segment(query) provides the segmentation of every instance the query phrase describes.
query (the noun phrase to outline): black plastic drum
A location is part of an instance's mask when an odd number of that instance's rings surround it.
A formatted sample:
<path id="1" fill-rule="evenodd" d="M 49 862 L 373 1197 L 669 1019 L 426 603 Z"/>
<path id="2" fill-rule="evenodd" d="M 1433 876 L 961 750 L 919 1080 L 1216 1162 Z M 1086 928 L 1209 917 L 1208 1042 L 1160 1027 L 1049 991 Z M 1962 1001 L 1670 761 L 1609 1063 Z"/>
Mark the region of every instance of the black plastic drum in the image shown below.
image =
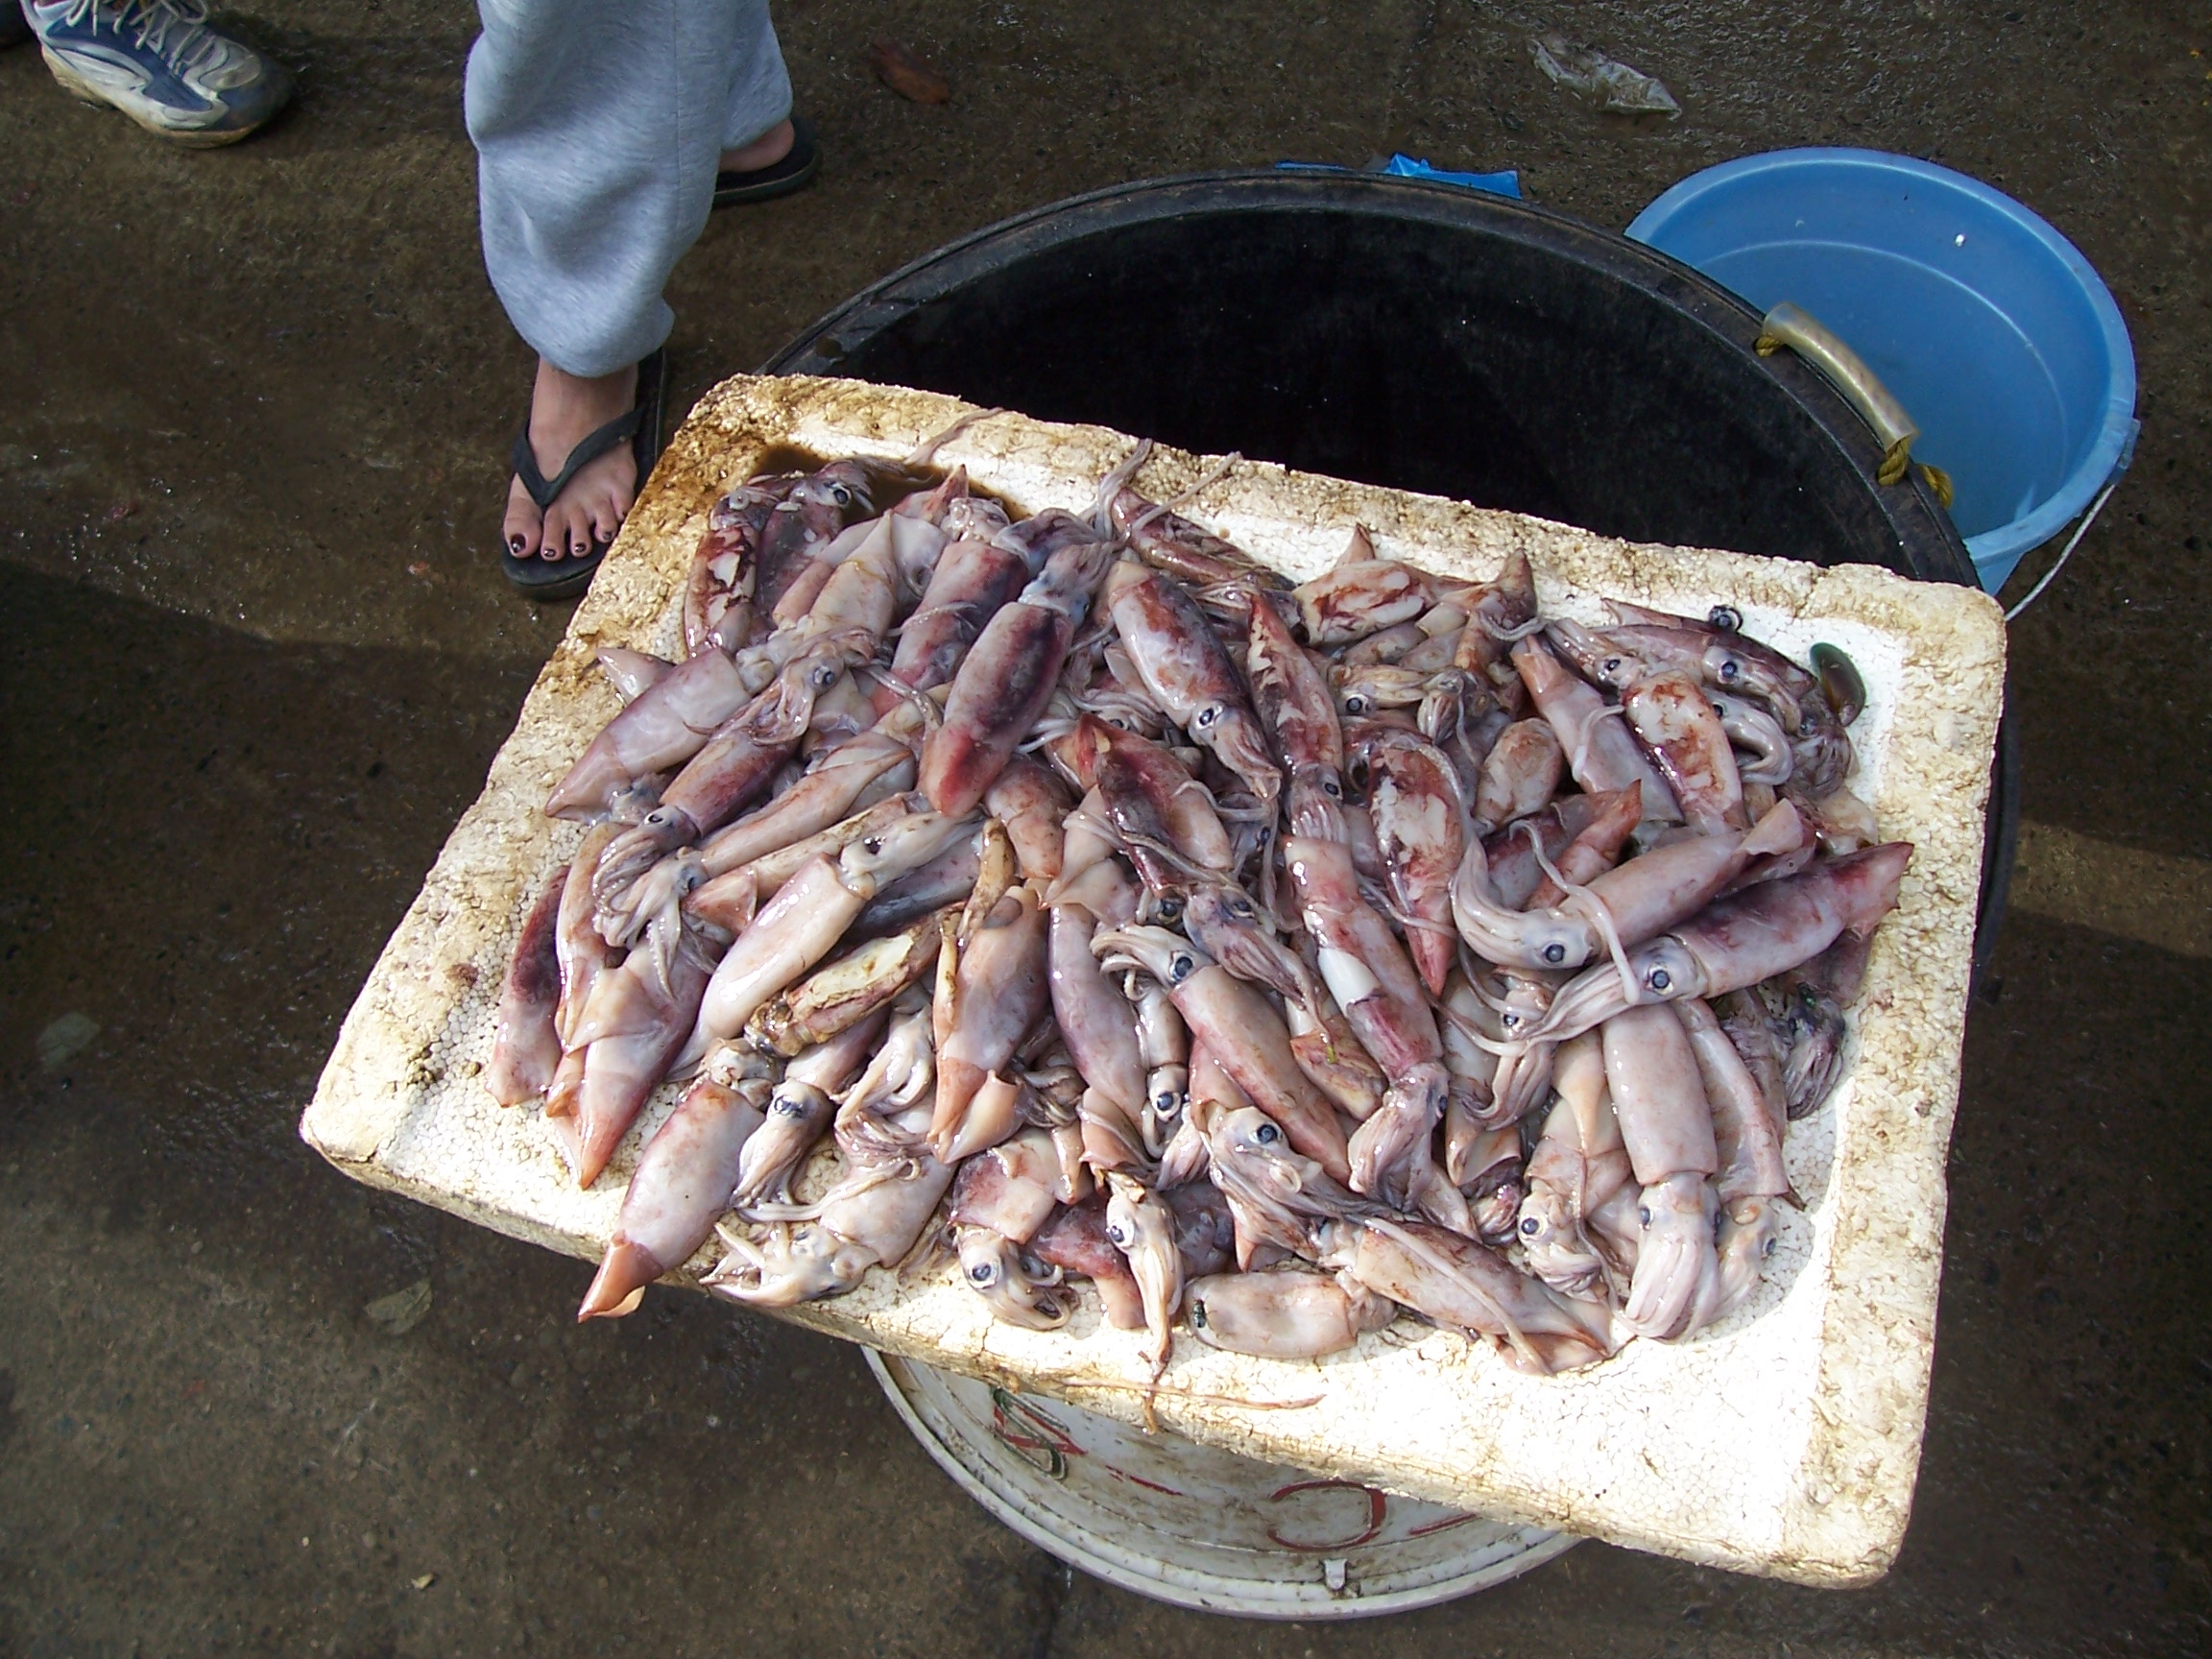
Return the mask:
<path id="1" fill-rule="evenodd" d="M 974 233 L 898 271 L 837 308 L 772 359 L 771 373 L 840 374 L 939 391 L 1044 419 L 1096 422 L 1196 451 L 1235 451 L 1300 469 L 1537 515 L 1619 537 L 1836 563 L 1874 563 L 1917 578 L 1973 585 L 1972 565 L 1947 517 L 1918 482 L 1880 485 L 1878 440 L 1816 372 L 1789 355 L 1757 356 L 1758 315 L 1698 274 L 1642 245 L 1549 210 L 1455 187 L 1365 175 L 1227 173 L 1121 186 L 1041 208 Z M 2003 905 L 2016 813 L 2016 755 L 2008 727 L 2000 732 L 1976 959 L 1985 959 Z"/>

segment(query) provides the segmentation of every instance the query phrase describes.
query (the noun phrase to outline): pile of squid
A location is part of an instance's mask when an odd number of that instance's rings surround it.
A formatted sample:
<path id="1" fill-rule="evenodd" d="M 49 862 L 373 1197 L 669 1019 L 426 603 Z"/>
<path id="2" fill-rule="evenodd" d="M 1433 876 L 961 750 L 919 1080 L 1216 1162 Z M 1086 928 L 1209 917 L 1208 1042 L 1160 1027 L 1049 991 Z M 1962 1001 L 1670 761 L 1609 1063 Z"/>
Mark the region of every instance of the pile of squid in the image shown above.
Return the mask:
<path id="1" fill-rule="evenodd" d="M 550 795 L 549 813 L 588 825 L 577 852 L 528 912 L 501 997 L 488 1087 L 504 1105 L 535 1099 L 576 1182 L 589 1187 L 664 1078 L 690 1083 L 638 1155 L 613 1240 L 578 1316 L 618 1315 L 718 1232 L 726 1253 L 707 1283 L 738 1302 L 774 1308 L 849 1291 L 875 1266 L 913 1275 L 950 1260 L 997 1318 L 1036 1330 L 1062 1327 L 1088 1279 L 1110 1325 L 1141 1332 L 1157 1381 L 1178 1323 L 1214 1347 L 1284 1358 L 1324 1356 L 1407 1311 L 1546 1374 L 1599 1360 L 1632 1338 L 1677 1339 L 1721 1317 L 1756 1287 L 1791 1201 L 1783 1137 L 1835 1084 L 1869 934 L 1895 903 L 1911 847 L 1876 842 L 1870 809 L 1844 788 L 1864 691 L 1846 657 L 1817 646 L 1811 670 L 1748 637 L 1729 607 L 1694 619 L 1616 604 L 1598 627 L 1542 613 L 1525 557 L 1470 585 L 1381 557 L 1360 528 L 1331 570 L 1299 586 L 1131 485 L 1141 445 L 1083 512 L 1014 517 L 957 471 L 852 459 L 747 482 L 715 503 L 685 590 L 682 661 L 608 649 L 599 661 L 626 703 Z M 835 1173 L 799 1182 L 827 1137 Z"/>

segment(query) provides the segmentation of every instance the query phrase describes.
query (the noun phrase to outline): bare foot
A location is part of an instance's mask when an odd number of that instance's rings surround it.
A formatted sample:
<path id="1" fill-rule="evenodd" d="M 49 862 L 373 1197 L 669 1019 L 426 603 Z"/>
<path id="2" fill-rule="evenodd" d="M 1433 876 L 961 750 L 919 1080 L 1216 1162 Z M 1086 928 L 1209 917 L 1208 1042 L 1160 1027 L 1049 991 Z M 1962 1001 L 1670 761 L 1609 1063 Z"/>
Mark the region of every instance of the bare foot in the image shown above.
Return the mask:
<path id="1" fill-rule="evenodd" d="M 585 467 L 542 516 L 518 480 L 512 478 L 503 529 L 504 544 L 517 558 L 541 557 L 549 561 L 587 556 L 595 544 L 611 541 L 634 501 L 638 481 L 633 445 L 624 442 Z M 587 378 L 568 374 L 541 359 L 533 393 L 529 425 L 530 443 L 541 473 L 549 479 L 556 475 L 578 442 L 608 421 L 629 412 L 636 399 L 637 369 L 634 365 L 604 376 Z"/>
<path id="2" fill-rule="evenodd" d="M 719 170 L 731 172 L 750 172 L 772 166 L 788 155 L 795 141 L 795 131 L 792 121 L 788 118 L 743 147 L 722 152 L 719 160 Z"/>

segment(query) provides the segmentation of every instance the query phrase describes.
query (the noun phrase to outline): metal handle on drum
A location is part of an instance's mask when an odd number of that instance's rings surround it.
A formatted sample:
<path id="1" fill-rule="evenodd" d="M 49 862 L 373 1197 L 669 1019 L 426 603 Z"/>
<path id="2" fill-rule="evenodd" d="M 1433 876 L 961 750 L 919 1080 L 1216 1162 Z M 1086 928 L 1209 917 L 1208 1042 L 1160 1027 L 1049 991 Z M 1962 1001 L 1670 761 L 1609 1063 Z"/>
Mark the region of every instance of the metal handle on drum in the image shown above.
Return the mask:
<path id="1" fill-rule="evenodd" d="M 1795 304 L 1784 301 L 1767 312 L 1754 349 L 1764 357 L 1786 346 L 1815 367 L 1834 385 L 1875 432 L 1886 451 L 1876 478 L 1886 486 L 1903 481 L 1911 465 L 1910 447 L 1920 430 L 1893 393 L 1839 335 Z M 1954 498 L 1949 477 L 1942 470 L 1923 464 L 1918 470 L 1946 510 Z"/>

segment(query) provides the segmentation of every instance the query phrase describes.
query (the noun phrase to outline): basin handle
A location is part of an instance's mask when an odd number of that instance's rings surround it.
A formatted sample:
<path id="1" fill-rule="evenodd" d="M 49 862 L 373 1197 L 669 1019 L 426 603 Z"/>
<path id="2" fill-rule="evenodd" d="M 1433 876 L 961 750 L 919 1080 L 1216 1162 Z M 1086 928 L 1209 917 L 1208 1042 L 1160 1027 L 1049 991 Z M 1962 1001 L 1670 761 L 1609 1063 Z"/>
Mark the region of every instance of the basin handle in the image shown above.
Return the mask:
<path id="1" fill-rule="evenodd" d="M 1795 304 L 1784 301 L 1767 312 L 1754 349 L 1763 357 L 1788 346 L 1811 363 L 1831 382 L 1875 432 L 1886 451 L 1876 478 L 1886 486 L 1902 482 L 1911 465 L 1909 448 L 1920 430 L 1896 397 L 1839 335 Z M 1923 465 L 1917 469 L 1946 511 L 1954 499 L 1951 481 L 1942 469 Z"/>

